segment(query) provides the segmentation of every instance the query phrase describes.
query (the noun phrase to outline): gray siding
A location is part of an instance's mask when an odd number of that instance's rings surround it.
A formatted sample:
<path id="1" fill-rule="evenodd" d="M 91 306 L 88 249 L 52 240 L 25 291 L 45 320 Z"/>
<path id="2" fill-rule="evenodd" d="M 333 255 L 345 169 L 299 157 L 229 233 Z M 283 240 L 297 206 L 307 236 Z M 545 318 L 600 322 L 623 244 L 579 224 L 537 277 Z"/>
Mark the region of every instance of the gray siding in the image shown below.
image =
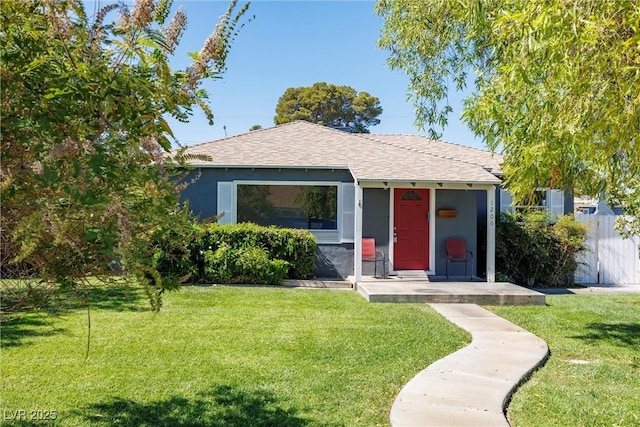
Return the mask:
<path id="1" fill-rule="evenodd" d="M 446 259 L 445 240 L 449 238 L 464 238 L 467 243 L 467 249 L 474 253 L 474 265 L 469 264 L 470 273 L 476 274 L 477 250 L 478 195 L 479 191 L 475 190 L 464 191 L 456 190 L 436 190 L 436 197 L 435 215 L 436 221 L 435 252 L 436 275 L 445 275 L 446 267 Z M 449 266 L 450 275 L 460 276 L 464 275 L 464 263 L 454 263 Z M 436 213 L 441 209 L 454 209 L 458 212 L 455 218 L 439 218 Z M 487 194 L 482 190 L 481 193 Z"/>
<path id="2" fill-rule="evenodd" d="M 348 170 L 337 169 L 333 170 L 303 169 L 282 169 L 260 168 L 249 169 L 243 168 L 202 168 L 200 178 L 194 183 L 188 186 L 182 193 L 181 197 L 182 201 L 188 200 L 190 208 L 194 213 L 203 219 L 217 214 L 217 182 L 222 181 L 246 180 L 267 181 L 320 181 L 353 182 L 353 178 Z M 198 174 L 195 170 L 188 176 L 187 181 Z"/>
<path id="3" fill-rule="evenodd" d="M 362 237 L 368 237 L 375 238 L 376 242 L 376 249 L 384 252 L 387 265 L 387 272 L 389 267 L 389 230 L 390 190 L 365 188 L 363 191 L 363 212 Z M 372 262 L 363 263 L 363 275 L 374 275 L 374 266 Z M 377 263 L 378 274 L 381 274 L 381 263 Z"/>
<path id="4" fill-rule="evenodd" d="M 338 244 L 336 245 L 318 245 L 318 250 L 316 254 L 316 265 L 315 276 L 318 278 L 325 278 L 344 279 L 353 274 L 354 268 L 353 262 L 354 244 Z"/>
<path id="5" fill-rule="evenodd" d="M 475 254 L 471 274 L 484 275 L 486 255 L 486 192 L 482 190 L 436 190 L 436 203 L 432 210 L 435 221 L 435 269 L 437 275 L 444 275 L 446 263 L 445 240 L 449 238 L 464 238 L 467 242 L 467 247 Z M 229 182 L 237 180 L 264 181 L 309 181 L 354 182 L 349 171 L 340 169 L 330 170 L 313 169 L 235 168 L 203 168 L 199 179 L 184 190 L 182 194 L 182 200 L 188 200 L 192 211 L 203 219 L 217 213 L 218 182 Z M 387 269 L 389 252 L 390 190 L 365 188 L 363 192 L 363 237 L 372 237 L 376 239 L 377 249 L 383 251 L 387 258 Z M 329 278 L 345 278 L 353 273 L 353 243 L 344 244 L 319 244 L 316 268 L 316 277 Z M 456 218 L 439 218 L 436 213 L 440 209 L 454 209 L 458 212 Z M 463 264 L 453 264 L 449 266 L 451 275 L 459 276 L 463 274 L 464 268 Z M 366 262 L 363 266 L 363 274 L 368 275 L 373 274 L 374 265 Z"/>
<path id="6" fill-rule="evenodd" d="M 200 172 L 200 178 L 194 183 L 188 186 L 182 193 L 181 198 L 183 202 L 188 200 L 190 208 L 194 213 L 203 219 L 217 214 L 218 182 L 231 182 L 237 180 L 264 181 L 305 181 L 354 182 L 349 170 L 337 169 L 332 170 L 312 169 L 237 168 L 203 168 L 197 171 L 193 171 L 186 180 L 189 180 Z M 353 244 L 319 244 L 316 259 L 316 277 L 323 278 L 344 278 L 353 273 Z"/>
<path id="7" fill-rule="evenodd" d="M 388 268 L 389 240 L 389 199 L 390 195 L 389 190 L 379 189 L 363 189 L 363 237 L 372 237 L 376 239 L 376 248 L 384 252 L 387 260 L 387 270 Z M 342 244 L 340 245 L 319 245 L 316 268 L 316 276 L 326 278 L 345 278 L 354 273 L 353 258 L 354 244 Z M 363 275 L 374 275 L 374 263 L 363 263 Z M 381 274 L 382 265 L 378 263 L 378 274 Z"/>
<path id="8" fill-rule="evenodd" d="M 478 190 L 477 192 L 477 208 L 478 212 L 477 221 L 477 241 L 475 250 L 471 249 L 474 254 L 475 271 L 477 276 L 482 277 L 486 277 L 486 255 L 487 223 L 487 192 Z M 496 189 L 496 193 L 499 195 L 500 191 Z M 498 201 L 495 206 L 500 206 Z"/>
<path id="9" fill-rule="evenodd" d="M 574 202 L 574 193 L 572 189 L 565 189 L 564 194 L 564 214 L 566 215 L 573 214 L 575 209 Z"/>

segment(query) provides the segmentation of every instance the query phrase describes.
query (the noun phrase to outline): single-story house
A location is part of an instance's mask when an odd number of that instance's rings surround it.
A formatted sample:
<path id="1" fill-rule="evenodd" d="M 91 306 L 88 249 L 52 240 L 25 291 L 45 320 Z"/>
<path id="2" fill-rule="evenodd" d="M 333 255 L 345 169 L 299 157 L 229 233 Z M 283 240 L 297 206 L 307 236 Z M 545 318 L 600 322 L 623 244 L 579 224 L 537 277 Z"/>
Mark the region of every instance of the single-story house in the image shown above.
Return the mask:
<path id="1" fill-rule="evenodd" d="M 182 197 L 189 200 L 190 208 L 203 218 L 222 214 L 220 223 L 250 222 L 308 229 L 317 237 L 319 247 L 316 277 L 354 277 L 356 284 L 364 275 L 373 274 L 374 264 L 362 263 L 362 237 L 374 238 L 378 250 L 385 253 L 389 274 L 410 270 L 421 270 L 430 275 L 445 275 L 446 266 L 445 239 L 465 239 L 467 247 L 474 255 L 470 273 L 491 282 L 495 280 L 495 225 L 500 209 L 512 209 L 509 195 L 501 190 L 501 156 L 490 152 L 415 135 L 354 134 L 302 121 L 297 121 L 188 147 L 187 153 L 209 155 L 211 160 L 191 162 L 201 174 L 199 179 L 184 190 Z M 542 195 L 547 208 L 565 210 L 562 191 Z M 451 275 L 463 276 L 464 265 L 451 264 Z"/>

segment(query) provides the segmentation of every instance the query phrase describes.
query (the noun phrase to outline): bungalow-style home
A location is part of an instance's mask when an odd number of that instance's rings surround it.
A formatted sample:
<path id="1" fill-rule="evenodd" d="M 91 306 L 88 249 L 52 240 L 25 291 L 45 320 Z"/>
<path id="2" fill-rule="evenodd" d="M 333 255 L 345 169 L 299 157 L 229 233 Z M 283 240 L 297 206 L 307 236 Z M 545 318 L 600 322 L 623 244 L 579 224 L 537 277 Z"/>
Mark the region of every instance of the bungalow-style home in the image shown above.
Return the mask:
<path id="1" fill-rule="evenodd" d="M 188 147 L 187 153 L 208 155 L 212 160 L 192 162 L 201 174 L 200 178 L 184 190 L 183 198 L 188 199 L 192 210 L 203 218 L 221 214 L 220 223 L 254 222 L 259 224 L 308 229 L 317 237 L 319 247 L 316 277 L 354 277 L 356 284 L 365 275 L 374 273 L 374 263 L 362 263 L 362 238 L 374 238 L 376 249 L 384 253 L 387 273 L 392 275 L 409 270 L 423 271 L 430 275 L 442 275 L 463 276 L 465 267 L 470 269 L 468 274 L 495 281 L 495 226 L 501 203 L 510 210 L 510 197 L 501 190 L 501 155 L 415 135 L 355 134 L 301 121 L 271 127 Z M 445 243 L 449 239 L 462 239 L 473 256 L 469 266 L 457 263 L 448 265 Z M 564 209 L 562 192 L 542 194 L 541 199 L 552 201 L 548 207 Z"/>

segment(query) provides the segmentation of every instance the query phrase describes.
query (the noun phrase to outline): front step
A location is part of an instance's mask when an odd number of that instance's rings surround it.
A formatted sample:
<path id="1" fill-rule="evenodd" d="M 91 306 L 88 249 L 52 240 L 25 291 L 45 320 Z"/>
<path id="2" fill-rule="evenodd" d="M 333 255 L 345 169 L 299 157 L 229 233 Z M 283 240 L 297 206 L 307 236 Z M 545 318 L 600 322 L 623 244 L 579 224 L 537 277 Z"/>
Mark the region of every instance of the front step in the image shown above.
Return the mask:
<path id="1" fill-rule="evenodd" d="M 467 303 L 483 305 L 546 305 L 545 294 L 513 284 L 504 282 L 495 283 L 461 282 L 439 282 L 413 281 L 404 279 L 404 281 L 396 280 L 362 282 L 357 284 L 357 290 L 370 302 L 395 303 Z"/>

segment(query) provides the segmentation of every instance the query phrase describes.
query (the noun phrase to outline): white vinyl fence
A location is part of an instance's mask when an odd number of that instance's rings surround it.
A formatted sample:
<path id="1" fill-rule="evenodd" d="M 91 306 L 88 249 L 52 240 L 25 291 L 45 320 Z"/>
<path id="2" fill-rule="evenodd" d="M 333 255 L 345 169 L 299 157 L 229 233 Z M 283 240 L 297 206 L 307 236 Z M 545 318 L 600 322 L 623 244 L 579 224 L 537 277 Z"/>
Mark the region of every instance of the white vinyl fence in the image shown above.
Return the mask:
<path id="1" fill-rule="evenodd" d="M 609 285 L 640 284 L 640 236 L 634 236 L 624 240 L 614 228 L 616 216 L 612 215 L 601 216 L 576 213 L 576 220 L 589 225 L 589 231 L 586 241 L 587 250 L 578 256 L 578 260 L 581 264 L 575 274 L 575 281 L 579 284 L 605 284 Z"/>

